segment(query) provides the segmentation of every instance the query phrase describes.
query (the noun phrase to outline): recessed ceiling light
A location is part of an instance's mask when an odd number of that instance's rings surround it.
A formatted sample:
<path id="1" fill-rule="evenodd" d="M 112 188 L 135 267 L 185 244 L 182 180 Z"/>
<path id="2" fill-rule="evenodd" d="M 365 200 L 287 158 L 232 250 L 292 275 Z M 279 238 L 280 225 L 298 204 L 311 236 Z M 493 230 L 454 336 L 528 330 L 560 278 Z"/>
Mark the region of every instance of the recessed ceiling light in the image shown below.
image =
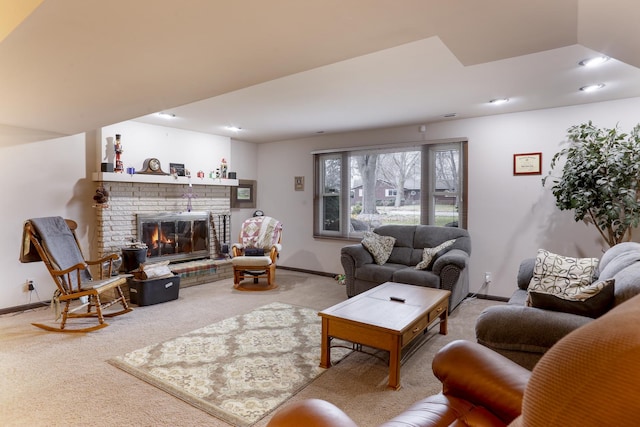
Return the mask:
<path id="1" fill-rule="evenodd" d="M 597 66 L 609 60 L 610 58 L 606 56 L 602 55 L 596 57 L 585 59 L 579 62 L 579 65 L 587 67 L 590 67 Z"/>
<path id="2" fill-rule="evenodd" d="M 163 112 L 157 112 L 159 113 L 155 113 L 160 117 L 161 117 L 165 119 L 172 119 L 176 117 L 175 114 L 171 113 Z"/>
<path id="3" fill-rule="evenodd" d="M 509 98 L 496 98 L 498 99 L 493 99 L 489 101 L 490 104 L 497 105 L 503 104 L 509 102 Z"/>
<path id="4" fill-rule="evenodd" d="M 605 84 L 601 83 L 599 84 L 588 85 L 586 86 L 580 87 L 580 90 L 586 92 L 591 92 L 596 91 L 605 87 Z"/>
<path id="5" fill-rule="evenodd" d="M 240 127 L 232 126 L 226 126 L 225 129 L 230 131 L 237 132 L 241 131 L 242 129 Z"/>

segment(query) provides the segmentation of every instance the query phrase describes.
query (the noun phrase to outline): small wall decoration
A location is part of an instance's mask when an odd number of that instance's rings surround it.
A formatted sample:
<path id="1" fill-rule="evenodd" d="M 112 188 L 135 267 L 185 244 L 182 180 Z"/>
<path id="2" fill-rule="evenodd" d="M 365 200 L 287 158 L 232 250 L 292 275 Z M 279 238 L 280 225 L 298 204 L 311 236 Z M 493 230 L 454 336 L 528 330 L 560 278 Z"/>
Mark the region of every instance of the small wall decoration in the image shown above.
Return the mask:
<path id="1" fill-rule="evenodd" d="M 513 167 L 513 175 L 542 175 L 542 153 L 538 152 L 536 153 L 526 153 L 514 154 Z"/>
<path id="2" fill-rule="evenodd" d="M 304 191 L 304 176 L 296 176 L 294 179 L 294 187 L 295 191 Z"/>
<path id="3" fill-rule="evenodd" d="M 231 208 L 256 208 L 256 192 L 257 184 L 255 180 L 239 180 L 238 186 L 231 186 Z"/>

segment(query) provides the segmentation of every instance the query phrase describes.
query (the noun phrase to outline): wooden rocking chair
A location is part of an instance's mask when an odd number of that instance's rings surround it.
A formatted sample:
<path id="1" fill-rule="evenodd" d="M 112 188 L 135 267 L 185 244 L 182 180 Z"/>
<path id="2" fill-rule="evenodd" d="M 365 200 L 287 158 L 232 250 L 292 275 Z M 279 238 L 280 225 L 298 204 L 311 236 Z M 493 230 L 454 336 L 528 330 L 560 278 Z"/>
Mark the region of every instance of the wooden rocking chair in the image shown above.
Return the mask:
<path id="1" fill-rule="evenodd" d="M 53 301 L 62 305 L 61 319 L 59 327 L 36 323 L 32 325 L 49 331 L 64 332 L 89 332 L 109 326 L 103 319 L 131 311 L 120 286 L 126 283 L 126 276 L 112 276 L 113 263 L 118 257 L 115 253 L 92 262 L 84 259 L 75 231 L 78 225 L 75 221 L 58 217 L 46 217 L 27 220 L 24 225 L 22 247 L 20 262 L 43 261 L 47 268 L 57 287 Z M 65 328 L 69 318 L 86 318 L 88 317 L 97 318 L 97 325 L 80 328 Z M 104 309 L 118 303 L 122 305 L 122 311 L 103 313 Z M 96 266 L 100 276 L 100 280 L 93 280 L 88 266 Z M 111 290 L 110 300 L 103 302 L 100 295 Z"/>

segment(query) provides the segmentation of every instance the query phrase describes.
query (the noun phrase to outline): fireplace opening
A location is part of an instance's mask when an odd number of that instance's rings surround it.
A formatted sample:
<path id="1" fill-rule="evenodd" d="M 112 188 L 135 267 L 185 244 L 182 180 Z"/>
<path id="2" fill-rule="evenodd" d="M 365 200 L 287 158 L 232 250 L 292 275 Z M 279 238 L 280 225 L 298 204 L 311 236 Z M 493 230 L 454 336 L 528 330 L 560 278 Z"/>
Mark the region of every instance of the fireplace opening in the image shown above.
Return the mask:
<path id="1" fill-rule="evenodd" d="M 147 245 L 147 259 L 158 261 L 163 260 L 189 260 L 205 258 L 209 257 L 209 212 L 182 212 L 178 213 L 137 214 L 138 230 L 138 239 Z"/>

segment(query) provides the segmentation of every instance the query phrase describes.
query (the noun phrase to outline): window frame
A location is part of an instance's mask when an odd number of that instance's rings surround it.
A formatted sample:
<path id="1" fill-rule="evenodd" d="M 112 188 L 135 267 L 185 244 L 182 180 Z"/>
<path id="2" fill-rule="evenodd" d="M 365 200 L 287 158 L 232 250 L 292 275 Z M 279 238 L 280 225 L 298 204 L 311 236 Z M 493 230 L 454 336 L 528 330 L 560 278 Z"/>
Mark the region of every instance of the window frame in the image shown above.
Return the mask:
<path id="1" fill-rule="evenodd" d="M 420 207 L 420 224 L 430 224 L 430 218 L 435 218 L 435 208 L 431 206 L 431 200 L 435 191 L 435 173 L 423 173 L 436 168 L 432 164 L 435 160 L 434 151 L 456 147 L 459 153 L 458 202 L 458 227 L 466 229 L 467 225 L 467 199 L 468 190 L 467 178 L 468 152 L 466 139 L 455 139 L 451 140 L 407 142 L 408 143 L 358 147 L 335 150 L 324 150 L 312 152 L 314 163 L 314 193 L 313 208 L 314 218 L 313 237 L 346 240 L 359 240 L 363 233 L 350 231 L 350 227 L 344 227 L 345 221 L 350 218 L 351 187 L 350 182 L 350 160 L 353 156 L 378 150 L 382 153 L 390 153 L 414 150 L 421 150 Z M 324 231 L 322 225 L 322 204 L 324 195 L 321 190 L 324 183 L 324 177 L 320 175 L 324 169 L 321 164 L 321 160 L 331 157 L 341 158 L 340 173 L 340 224 L 337 231 Z"/>

